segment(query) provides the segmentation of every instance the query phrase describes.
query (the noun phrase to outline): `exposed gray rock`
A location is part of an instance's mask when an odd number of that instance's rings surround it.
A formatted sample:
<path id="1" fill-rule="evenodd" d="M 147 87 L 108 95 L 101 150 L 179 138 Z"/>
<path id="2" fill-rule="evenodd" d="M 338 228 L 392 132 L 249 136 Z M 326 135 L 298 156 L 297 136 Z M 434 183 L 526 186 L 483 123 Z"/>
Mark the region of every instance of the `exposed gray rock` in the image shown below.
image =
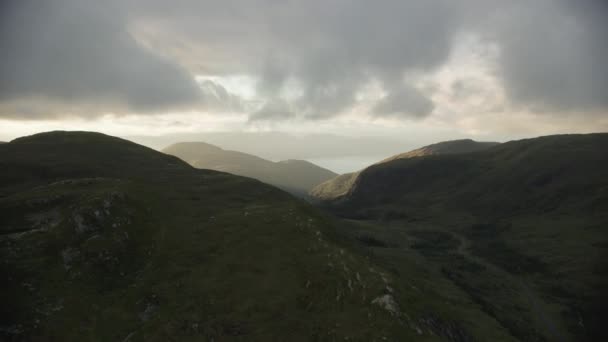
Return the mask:
<path id="1" fill-rule="evenodd" d="M 377 305 L 378 305 L 387 310 L 392 315 L 396 316 L 400 314 L 399 306 L 398 305 L 394 298 L 391 294 L 386 294 L 384 295 L 376 298 L 370 303 Z"/>

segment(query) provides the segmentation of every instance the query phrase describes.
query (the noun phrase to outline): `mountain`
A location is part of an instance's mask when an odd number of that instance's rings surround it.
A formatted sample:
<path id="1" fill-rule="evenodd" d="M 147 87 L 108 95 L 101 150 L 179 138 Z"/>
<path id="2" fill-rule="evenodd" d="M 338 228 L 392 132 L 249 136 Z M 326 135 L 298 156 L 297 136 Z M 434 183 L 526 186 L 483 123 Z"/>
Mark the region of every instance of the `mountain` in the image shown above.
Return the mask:
<path id="1" fill-rule="evenodd" d="M 174 144 L 162 150 L 164 153 L 176 156 L 197 168 L 216 170 L 253 178 L 299 195 L 305 194 L 316 185 L 336 176 L 333 172 L 308 162 L 300 160 L 289 160 L 277 162 L 270 161 L 248 154 L 235 151 L 224 150 L 216 146 L 200 142 L 186 142 Z"/>
<path id="2" fill-rule="evenodd" d="M 344 340 L 505 341 L 589 341 L 606 340 L 602 319 L 606 304 L 606 193 L 606 135 L 552 137 L 502 144 L 480 152 L 455 155 L 437 155 L 395 160 L 365 169 L 347 196 L 324 204 L 325 210 L 360 220 L 337 220 L 280 190 L 252 179 L 193 167 L 179 159 L 118 138 L 90 132 L 50 132 L 17 139 L 0 146 L 0 303 L 0 340 L 17 341 L 45 340 L 192 341 Z M 555 200 L 516 206 L 506 196 L 543 198 L 544 191 Z M 501 189 L 490 187 L 480 199 L 472 188 L 479 178 L 479 187 L 509 181 Z M 429 192 L 418 191 L 415 180 L 405 182 L 397 175 L 404 173 L 429 184 Z M 529 172 L 543 168 L 543 178 Z M 545 173 L 557 168 L 560 173 L 545 177 Z"/>
<path id="3" fill-rule="evenodd" d="M 405 144 L 410 145 L 408 141 L 386 137 L 362 136 L 353 137 L 329 134 L 295 134 L 277 131 L 257 132 L 227 131 L 229 132 L 179 133 L 156 136 L 130 136 L 126 139 L 160 150 L 175 143 L 187 141 L 202 141 L 229 150 L 238 151 L 261 157 L 268 160 L 282 160 L 291 159 L 295 156 L 308 160 L 344 157 L 377 156 L 390 155 L 402 150 Z"/>
<path id="4" fill-rule="evenodd" d="M 474 339 L 510 340 L 508 334 L 461 293 L 442 294 L 437 287 L 453 288 L 441 282 L 424 285 L 429 274 L 417 269 L 416 260 L 406 260 L 400 264 L 411 268 L 407 283 L 398 280 L 398 275 L 364 256 L 338 234 L 350 225 L 332 220 L 304 202 L 258 181 L 215 171 L 195 169 L 179 159 L 118 138 L 90 132 L 51 132 L 20 138 L 0 146 L 0 273 L 3 285 L 0 294 L 0 339 L 9 341 L 58 340 L 164 341 L 168 340 L 241 341 L 409 340 L 413 339 L 467 341 Z"/>
<path id="5" fill-rule="evenodd" d="M 375 164 L 376 165 L 390 162 L 394 160 L 433 155 L 467 153 L 479 151 L 493 147 L 499 143 L 493 142 L 477 142 L 470 139 L 463 139 L 443 142 L 430 145 L 404 153 L 395 155 L 385 159 Z M 347 195 L 357 180 L 362 171 L 350 173 L 341 175 L 320 184 L 315 187 L 310 191 L 310 195 L 317 200 L 332 200 Z"/>
<path id="6" fill-rule="evenodd" d="M 507 142 L 473 153 L 424 155 L 416 158 L 392 158 L 371 166 L 358 173 L 341 197 L 329 200 L 322 204 L 328 210 L 340 216 L 374 223 L 371 228 L 362 228 L 350 234 L 365 235 L 367 241 L 389 241 L 408 245 L 419 253 L 431 267 L 440 267 L 444 276 L 466 292 L 515 337 L 521 340 L 591 341 L 608 340 L 608 334 L 601 319 L 607 306 L 608 264 L 608 133 L 579 135 L 561 135 Z M 405 252 L 395 251 L 385 258 L 388 267 L 397 267 Z"/>
<path id="7" fill-rule="evenodd" d="M 469 139 L 462 139 L 458 140 L 452 140 L 429 145 L 404 153 L 393 156 L 381 161 L 380 163 L 388 162 L 399 159 L 403 159 L 415 157 L 434 155 L 469 153 L 484 150 L 500 144 L 496 142 L 479 142 Z"/>
<path id="8" fill-rule="evenodd" d="M 9 340 L 165 340 L 169 339 L 230 340 L 291 340 L 398 337 L 416 334 L 411 328 L 404 332 L 398 319 L 373 298 L 393 299 L 385 296 L 385 279 L 368 262 L 342 249 L 327 238 L 328 221 L 307 205 L 276 189 L 256 181 L 219 172 L 195 169 L 178 159 L 120 139 L 94 133 L 76 132 L 52 132 L 17 139 L 0 147 L 0 247 L 3 288 L 1 296 L 0 335 Z"/>
<path id="9" fill-rule="evenodd" d="M 607 154 L 602 151 L 608 146 L 608 134 L 552 136 L 508 142 L 475 153 L 431 155 L 414 158 L 391 158 L 366 168 L 358 174 L 357 178 L 342 201 L 346 205 L 353 205 L 368 208 L 382 208 L 384 203 L 402 203 L 418 207 L 437 206 L 458 210 L 482 210 L 491 214 L 500 208 L 500 212 L 509 213 L 529 212 L 534 213 L 557 210 L 568 211 L 596 212 L 603 205 Z"/>

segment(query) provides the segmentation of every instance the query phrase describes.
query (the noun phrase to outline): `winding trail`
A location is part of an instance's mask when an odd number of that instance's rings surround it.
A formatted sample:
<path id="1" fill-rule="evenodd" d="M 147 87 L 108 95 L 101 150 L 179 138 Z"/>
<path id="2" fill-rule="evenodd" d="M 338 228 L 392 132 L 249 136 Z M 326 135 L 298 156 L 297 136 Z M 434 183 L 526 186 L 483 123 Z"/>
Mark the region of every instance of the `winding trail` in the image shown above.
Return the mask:
<path id="1" fill-rule="evenodd" d="M 512 289 L 520 293 L 525 301 L 527 301 L 530 312 L 538 323 L 543 331 L 544 336 L 548 341 L 565 342 L 571 341 L 570 337 L 564 333 L 562 325 L 559 323 L 559 319 L 546 309 L 546 304 L 530 283 L 529 281 L 511 273 L 483 258 L 477 256 L 471 253 L 471 240 L 456 232 L 433 225 L 421 227 L 423 231 L 444 233 L 449 235 L 459 242 L 458 247 L 449 250 L 455 253 L 470 261 L 485 267 L 490 272 L 497 275 L 508 283 Z M 355 223 L 361 226 L 372 228 L 380 228 L 386 233 L 399 241 L 410 240 L 412 227 L 408 227 L 404 229 L 403 222 L 389 222 L 363 221 L 351 220 Z M 436 263 L 436 261 L 429 260 L 430 263 Z"/>
<path id="2" fill-rule="evenodd" d="M 544 303 L 540 297 L 531 288 L 524 280 L 485 260 L 470 253 L 470 240 L 459 234 L 451 231 L 443 230 L 435 230 L 435 231 L 448 234 L 459 241 L 459 245 L 456 251 L 456 253 L 497 273 L 509 279 L 519 287 L 521 292 L 529 302 L 531 310 L 540 322 L 544 325 L 545 329 L 553 339 L 555 341 L 565 342 L 569 340 L 560 330 L 558 325 L 551 314 L 544 309 Z"/>

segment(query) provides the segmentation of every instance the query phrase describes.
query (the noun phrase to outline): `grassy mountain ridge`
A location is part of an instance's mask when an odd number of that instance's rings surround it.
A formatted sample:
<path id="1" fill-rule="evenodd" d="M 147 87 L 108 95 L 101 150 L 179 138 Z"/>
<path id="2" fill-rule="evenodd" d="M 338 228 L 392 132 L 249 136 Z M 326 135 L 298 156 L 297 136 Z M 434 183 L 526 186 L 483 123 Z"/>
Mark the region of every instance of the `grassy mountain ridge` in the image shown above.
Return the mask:
<path id="1" fill-rule="evenodd" d="M 380 164 L 394 160 L 432 155 L 453 154 L 469 153 L 484 150 L 500 144 L 496 142 L 478 142 L 471 139 L 462 139 L 456 140 L 445 141 L 429 145 L 404 153 L 393 156 L 383 160 L 376 164 Z"/>
<path id="2" fill-rule="evenodd" d="M 417 334 L 414 330 L 403 326 L 386 305 L 372 300 L 386 296 L 386 282 L 391 280 L 367 262 L 331 242 L 325 235 L 331 224 L 307 205 L 278 190 L 254 180 L 214 171 L 197 170 L 178 159 L 120 139 L 99 134 L 80 132 L 53 132 L 19 139 L 0 147 L 0 255 L 4 289 L 1 294 L 0 333 L 3 339 L 14 340 L 273 340 L 328 340 L 344 338 L 378 340 L 383 336 L 405 336 Z"/>
<path id="3" fill-rule="evenodd" d="M 435 283 L 437 273 L 419 268 L 415 260 L 404 260 L 408 282 L 399 281 L 397 271 L 387 270 L 355 249 L 339 233 L 342 226 L 302 201 L 258 181 L 221 172 L 196 169 L 178 159 L 112 136 L 87 132 L 51 132 L 18 139 L 0 147 L 0 274 L 4 285 L 0 295 L 0 339 L 18 341 L 113 340 L 124 341 L 209 340 L 262 341 L 330 341 L 437 340 L 464 341 L 484 339 L 511 341 L 509 334 L 461 291 L 446 282 Z"/>
<path id="4" fill-rule="evenodd" d="M 467 153 L 479 151 L 489 148 L 498 144 L 494 142 L 479 142 L 468 139 L 462 139 L 442 142 L 426 146 L 404 153 L 392 156 L 373 165 L 388 163 L 394 160 L 405 159 L 433 155 Z M 316 186 L 310 191 L 310 195 L 317 200 L 324 201 L 333 200 L 347 195 L 358 180 L 361 173 L 366 169 L 360 171 L 341 175 L 326 181 Z"/>
<path id="5" fill-rule="evenodd" d="M 608 145 L 608 134 L 591 134 L 587 135 L 574 135 L 552 136 L 503 143 L 487 150 L 469 154 L 433 155 L 417 158 L 397 159 L 384 163 L 375 164 L 362 171 L 347 197 L 342 202 L 372 208 L 378 203 L 398 202 L 403 204 L 423 206 L 437 203 L 461 208 L 490 209 L 499 205 L 504 211 L 513 212 L 520 210 L 552 210 L 560 208 L 564 210 L 584 210 L 596 213 L 606 204 L 606 181 L 603 176 L 608 163 L 608 154 L 600 152 Z"/>
<path id="6" fill-rule="evenodd" d="M 165 153 L 176 156 L 182 159 L 197 168 L 217 170 L 253 178 L 297 194 L 305 194 L 314 186 L 337 175 L 333 172 L 306 161 L 296 160 L 290 160 L 274 162 L 245 153 L 234 151 L 224 150 L 216 146 L 200 142 L 188 142 L 174 144 L 162 150 Z"/>
<path id="7" fill-rule="evenodd" d="M 475 153 L 425 156 L 415 158 L 397 159 L 373 165 L 361 172 L 346 196 L 324 203 L 328 210 L 345 217 L 368 220 L 375 223 L 374 229 L 365 228 L 361 233 L 373 240 L 380 236 L 386 241 L 415 241 L 410 245 L 431 264 L 440 266 L 444 275 L 473 298 L 516 337 L 521 340 L 594 341 L 608 339 L 601 318 L 608 302 L 605 289 L 608 284 L 608 253 L 606 249 L 608 216 L 608 133 L 579 135 L 558 135 L 508 142 Z M 387 263 L 394 262 L 395 255 Z"/>
<path id="8" fill-rule="evenodd" d="M 602 152 L 603 137 L 586 139 L 529 141 L 513 147 L 496 146 L 487 151 L 456 155 L 439 155 L 390 161 L 390 169 L 371 167 L 359 182 L 379 177 L 374 184 L 356 184 L 354 194 L 367 196 L 334 202 L 329 209 L 343 215 L 375 220 L 338 222 L 284 192 L 251 179 L 210 170 L 197 170 L 179 159 L 117 138 L 86 132 L 52 132 L 15 140 L 0 147 L 0 272 L 5 278 L 0 300 L 0 337 L 9 340 L 181 340 L 204 341 L 214 340 L 377 341 L 389 340 L 456 341 L 483 341 L 602 340 L 601 320 L 606 282 L 602 254 L 607 245 L 602 184 L 599 180 L 606 155 L 592 157 L 591 148 Z M 541 195 L 544 190 L 531 191 L 532 199 L 546 198 L 538 208 L 506 207 L 507 218 L 490 211 L 500 198 L 474 203 L 477 193 L 464 187 L 471 175 L 482 174 L 480 186 L 487 186 L 501 169 L 493 164 L 504 160 L 533 168 L 548 167 L 538 174 L 504 166 L 503 172 L 538 183 L 574 199 L 570 202 Z M 556 167 L 571 186 L 552 186 L 546 171 Z M 404 173 L 428 183 L 428 193 L 416 182 L 398 178 Z M 502 188 L 522 196 L 515 180 Z M 388 194 L 389 190 L 402 191 L 407 185 L 412 193 Z M 560 156 L 581 167 L 570 169 Z M 397 183 L 387 187 L 377 180 Z M 585 186 L 592 183 L 599 186 L 594 190 Z M 572 215 L 583 208 L 585 215 Z M 500 147 L 498 155 L 489 152 Z"/>

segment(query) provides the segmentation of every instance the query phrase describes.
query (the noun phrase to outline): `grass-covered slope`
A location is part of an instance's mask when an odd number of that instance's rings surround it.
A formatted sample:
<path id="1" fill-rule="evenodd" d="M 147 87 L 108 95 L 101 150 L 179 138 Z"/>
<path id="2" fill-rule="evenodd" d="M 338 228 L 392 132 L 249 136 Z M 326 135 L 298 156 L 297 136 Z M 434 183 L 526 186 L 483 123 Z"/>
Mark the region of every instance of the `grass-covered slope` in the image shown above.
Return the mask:
<path id="1" fill-rule="evenodd" d="M 318 201 L 324 201 L 336 199 L 341 197 L 347 195 L 353 185 L 357 179 L 360 172 L 356 172 L 348 173 L 337 176 L 314 187 L 309 193 L 311 197 Z"/>
<path id="2" fill-rule="evenodd" d="M 99 134 L 79 132 L 51 132 L 18 139 L 0 146 L 0 271 L 3 286 L 0 296 L 0 339 L 22 341 L 77 341 L 258 340 L 262 341 L 401 340 L 418 336 L 416 316 L 408 316 L 400 309 L 398 287 L 390 288 L 391 276 L 336 244 L 327 236 L 332 224 L 307 205 L 276 189 L 253 180 L 213 171 L 197 170 L 178 159 L 123 140 Z M 433 340 L 428 328 L 424 328 L 421 336 Z"/>
<path id="3" fill-rule="evenodd" d="M 361 172 L 348 194 L 340 203 L 345 206 L 383 210 L 395 205 L 395 213 L 407 214 L 408 210 L 437 206 L 461 210 L 481 210 L 491 215 L 550 212 L 555 210 L 601 214 L 608 203 L 608 180 L 605 176 L 608 169 L 608 134 L 552 136 L 508 142 L 480 152 L 464 154 L 436 155 L 414 158 L 403 158 L 373 165 Z"/>
<path id="4" fill-rule="evenodd" d="M 404 153 L 392 156 L 381 161 L 372 166 L 381 165 L 395 160 L 434 155 L 467 153 L 485 150 L 498 144 L 494 142 L 479 142 L 468 139 L 462 139 L 442 142 L 426 146 Z M 314 187 L 310 192 L 311 197 L 319 201 L 331 201 L 343 197 L 349 193 L 361 174 L 365 169 L 360 171 L 337 176 Z"/>
<path id="5" fill-rule="evenodd" d="M 216 146 L 200 142 L 176 143 L 162 150 L 163 152 L 180 158 L 197 168 L 216 170 L 253 178 L 299 195 L 305 195 L 315 186 L 337 175 L 333 172 L 306 161 L 296 160 L 290 160 L 274 162 L 241 152 L 224 150 Z"/>
<path id="6" fill-rule="evenodd" d="M 393 156 L 381 161 L 378 164 L 394 160 L 433 155 L 452 154 L 457 154 L 468 153 L 485 150 L 491 147 L 498 145 L 500 143 L 494 142 L 479 142 L 469 139 L 463 139 L 459 140 L 454 140 L 441 142 L 422 147 L 411 151 Z"/>
<path id="7" fill-rule="evenodd" d="M 329 209 L 342 216 L 376 221 L 377 227 L 365 232 L 368 240 L 405 241 L 431 264 L 441 267 L 444 275 L 469 295 L 514 336 L 522 340 L 591 341 L 608 340 L 608 335 L 602 318 L 608 305 L 608 248 L 608 133 L 597 134 L 552 136 L 509 142 L 476 153 L 453 155 L 436 155 L 395 160 L 374 165 L 361 172 L 350 192 L 339 200 L 328 203 Z M 396 262 L 395 254 L 387 263 Z"/>

